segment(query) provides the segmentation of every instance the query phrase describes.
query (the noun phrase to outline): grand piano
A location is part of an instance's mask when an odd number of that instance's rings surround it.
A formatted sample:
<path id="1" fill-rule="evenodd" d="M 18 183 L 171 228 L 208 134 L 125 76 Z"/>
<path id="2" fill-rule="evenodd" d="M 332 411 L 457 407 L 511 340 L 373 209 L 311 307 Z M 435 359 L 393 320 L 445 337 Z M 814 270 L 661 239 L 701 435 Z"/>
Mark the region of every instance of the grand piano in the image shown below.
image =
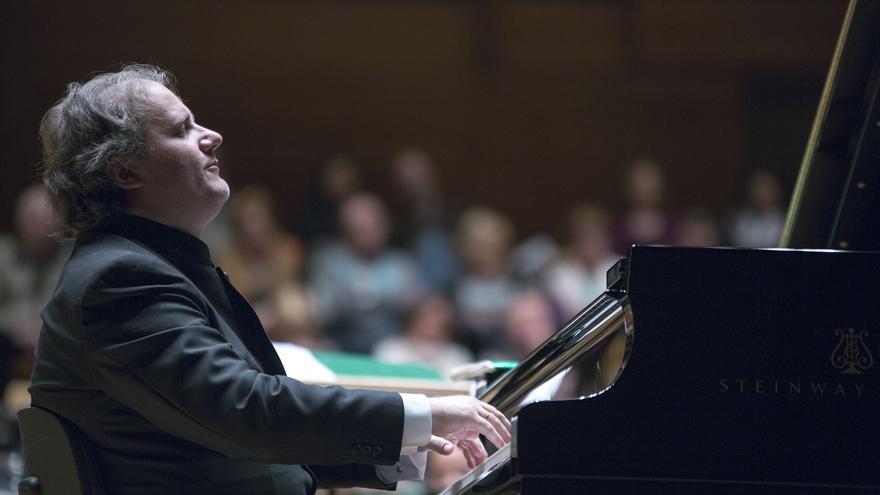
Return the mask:
<path id="1" fill-rule="evenodd" d="M 514 441 L 442 492 L 446 494 L 667 493 L 771 494 L 880 493 L 880 361 L 880 308 L 880 252 L 880 165 L 880 1 L 853 0 L 849 5 L 794 192 L 780 248 L 757 250 L 636 246 L 608 274 L 607 290 L 516 367 L 489 385 L 480 395 L 514 420 Z"/>

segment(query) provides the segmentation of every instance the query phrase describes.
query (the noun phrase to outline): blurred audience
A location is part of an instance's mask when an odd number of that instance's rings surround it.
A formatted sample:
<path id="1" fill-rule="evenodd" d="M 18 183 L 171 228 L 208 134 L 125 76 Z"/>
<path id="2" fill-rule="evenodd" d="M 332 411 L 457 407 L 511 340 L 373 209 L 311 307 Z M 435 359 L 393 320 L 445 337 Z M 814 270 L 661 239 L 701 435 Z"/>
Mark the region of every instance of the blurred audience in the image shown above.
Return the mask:
<path id="1" fill-rule="evenodd" d="M 446 377 L 454 368 L 474 361 L 473 357 L 467 349 L 454 342 L 455 332 L 455 313 L 452 304 L 442 296 L 434 295 L 427 297 L 418 303 L 410 315 L 403 335 L 389 337 L 383 340 L 375 347 L 374 356 L 381 360 L 394 363 L 424 364 L 432 367 Z"/>
<path id="2" fill-rule="evenodd" d="M 675 221 L 664 208 L 666 188 L 665 178 L 662 170 L 656 162 L 646 159 L 640 159 L 633 162 L 627 170 L 624 186 L 625 198 L 627 206 L 623 214 L 615 220 L 612 229 L 614 251 L 625 254 L 632 244 L 673 244 L 675 237 Z"/>
<path id="3" fill-rule="evenodd" d="M 295 231 L 303 235 L 302 240 L 280 227 L 269 191 L 260 187 L 246 187 L 236 192 L 225 211 L 233 237 L 213 252 L 238 289 L 251 302 L 271 339 L 309 347 L 366 353 L 388 362 L 428 364 L 446 375 L 452 368 L 479 358 L 521 359 L 548 339 L 564 320 L 571 318 L 605 290 L 606 272 L 635 243 L 716 246 L 722 244 L 714 212 L 697 208 L 676 220 L 664 209 L 665 181 L 661 168 L 651 160 L 636 160 L 627 171 L 625 190 L 627 205 L 624 213 L 612 220 L 604 206 L 586 203 L 573 207 L 568 218 L 568 240 L 560 251 L 552 237 L 541 232 L 515 246 L 514 223 L 504 215 L 486 207 L 472 207 L 459 216 L 442 193 L 434 163 L 423 149 L 407 146 L 396 153 L 390 163 L 392 218 L 379 197 L 361 191 L 360 173 L 353 159 L 337 154 L 322 166 L 317 190 L 297 218 Z M 52 291 L 68 249 L 51 238 L 52 212 L 43 186 L 31 186 L 16 201 L 14 232 L 0 237 L 0 387 L 13 376 L 27 376 L 40 325 L 39 311 Z M 740 247 L 776 246 L 784 221 L 782 192 L 774 175 L 758 169 L 749 176 L 744 203 L 725 225 L 725 241 Z M 429 470 L 428 487 L 436 492 L 463 473 L 455 458 L 441 458 Z"/>
<path id="4" fill-rule="evenodd" d="M 510 256 L 510 271 L 513 277 L 522 284 L 531 285 L 539 284 L 541 280 L 559 255 L 559 251 L 555 242 L 549 235 L 541 233 L 532 236 L 517 244 L 513 249 Z"/>
<path id="5" fill-rule="evenodd" d="M 285 284 L 298 279 L 303 264 L 303 250 L 299 241 L 281 230 L 276 222 L 272 196 L 267 190 L 261 187 L 249 186 L 242 189 L 234 194 L 230 202 L 230 210 L 233 232 L 233 243 L 218 254 L 217 261 L 226 271 L 241 294 L 253 304 L 268 300 L 276 289 Z"/>
<path id="6" fill-rule="evenodd" d="M 691 247 L 710 247 L 719 246 L 721 242 L 719 229 L 716 220 L 706 209 L 695 208 L 682 217 L 677 231 L 675 244 L 680 246 Z"/>
<path id="7" fill-rule="evenodd" d="M 308 304 L 300 282 L 303 259 L 303 248 L 297 239 L 281 230 L 276 221 L 271 194 L 265 188 L 250 186 L 242 189 L 233 195 L 229 207 L 233 233 L 232 243 L 216 255 L 217 263 L 226 271 L 238 290 L 252 305 L 268 334 L 274 340 L 296 342 L 314 342 L 317 337 L 317 325 L 307 323 L 313 319 L 308 311 Z M 296 316 L 293 311 L 300 311 Z"/>
<path id="8" fill-rule="evenodd" d="M 543 285 L 559 309 L 565 319 L 571 318 L 605 290 L 606 286 L 606 272 L 621 257 L 612 248 L 609 217 L 605 209 L 596 205 L 579 205 L 573 209 L 569 216 L 570 243 L 563 255 L 552 265 L 545 275 Z"/>
<path id="9" fill-rule="evenodd" d="M 488 208 L 476 207 L 466 211 L 459 221 L 456 234 L 458 247 L 464 270 L 453 288 L 453 301 L 457 308 L 463 340 L 471 351 L 478 356 L 487 351 L 503 349 L 503 323 L 505 311 L 519 289 L 509 273 L 508 257 L 513 235 L 512 222 L 505 216 Z"/>
<path id="10" fill-rule="evenodd" d="M 341 238 L 315 253 L 311 266 L 310 277 L 315 296 L 318 320 L 343 351 L 369 353 L 382 338 L 400 334 L 404 316 L 420 298 L 424 291 L 411 257 L 404 252 L 390 247 L 388 243 L 389 229 L 387 214 L 380 199 L 372 194 L 360 193 L 350 197 L 342 204 L 339 217 Z"/>
<path id="11" fill-rule="evenodd" d="M 442 194 L 436 175 L 436 169 L 429 155 L 423 149 L 411 147 L 400 150 L 392 160 L 392 184 L 395 190 L 393 206 L 394 218 L 393 238 L 396 244 L 411 251 L 415 257 L 421 277 L 429 289 L 436 292 L 448 292 L 458 272 L 458 264 L 450 232 L 451 227 L 454 223 L 454 213 Z"/>
<path id="12" fill-rule="evenodd" d="M 278 342 L 287 342 L 313 349 L 330 349 L 336 347 L 321 330 L 315 312 L 315 303 L 311 294 L 307 289 L 296 284 L 285 284 L 274 293 L 272 302 L 273 311 L 259 316 L 267 320 L 264 325 L 271 340 Z"/>
<path id="13" fill-rule="evenodd" d="M 61 244 L 52 238 L 54 216 L 48 193 L 43 185 L 32 185 L 20 193 L 15 203 L 14 218 L 14 233 L 0 237 L 0 397 L 10 378 L 28 378 L 31 370 L 32 354 L 37 342 L 41 325 L 40 312 L 54 290 L 62 266 L 70 251 L 68 244 Z"/>
<path id="14" fill-rule="evenodd" d="M 728 234 L 731 242 L 734 246 L 747 248 L 776 247 L 783 229 L 785 217 L 782 194 L 778 181 L 774 175 L 764 170 L 754 170 L 748 177 L 745 203 L 733 215 L 728 226 Z"/>
<path id="15" fill-rule="evenodd" d="M 356 163 L 352 158 L 346 155 L 339 154 L 332 157 L 325 162 L 320 169 L 314 188 L 308 201 L 298 213 L 294 219 L 293 230 L 309 247 L 315 247 L 337 238 L 339 234 L 338 225 L 338 218 L 340 206 L 347 198 L 361 190 L 361 181 L 360 172 Z"/>
<path id="16" fill-rule="evenodd" d="M 542 292 L 534 289 L 529 289 L 519 294 L 511 303 L 505 313 L 504 336 L 506 346 L 503 358 L 519 360 L 525 357 L 553 335 L 559 326 L 552 304 Z"/>

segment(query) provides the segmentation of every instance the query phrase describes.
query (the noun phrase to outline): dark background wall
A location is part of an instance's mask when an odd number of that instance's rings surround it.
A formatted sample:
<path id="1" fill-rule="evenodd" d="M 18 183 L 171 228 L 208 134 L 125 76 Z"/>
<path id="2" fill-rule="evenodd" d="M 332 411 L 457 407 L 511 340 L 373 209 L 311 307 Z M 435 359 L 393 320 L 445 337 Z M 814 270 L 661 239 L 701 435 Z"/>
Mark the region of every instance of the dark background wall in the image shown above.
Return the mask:
<path id="1" fill-rule="evenodd" d="M 155 62 L 177 73 L 181 92 L 200 122 L 224 133 L 225 173 L 234 185 L 259 182 L 271 187 L 288 215 L 303 202 L 313 171 L 329 154 L 350 152 L 365 169 L 369 185 L 382 192 L 389 156 L 400 146 L 416 143 L 427 148 L 438 161 L 447 191 L 458 203 L 494 205 L 515 218 L 520 235 L 543 231 L 560 234 L 566 210 L 577 201 L 597 201 L 619 207 L 621 170 L 631 158 L 654 156 L 668 172 L 674 209 L 698 205 L 720 211 L 736 201 L 744 171 L 757 166 L 775 169 L 789 188 L 793 182 L 846 5 L 843 0 L 826 0 L 416 1 L 357 1 L 297 2 L 286 0 L 92 1 L 88 2 L 8 0 L 0 5 L 0 137 L 0 228 L 8 228 L 14 194 L 35 177 L 33 167 L 39 159 L 36 133 L 41 115 L 62 93 L 65 84 L 126 61 Z"/>

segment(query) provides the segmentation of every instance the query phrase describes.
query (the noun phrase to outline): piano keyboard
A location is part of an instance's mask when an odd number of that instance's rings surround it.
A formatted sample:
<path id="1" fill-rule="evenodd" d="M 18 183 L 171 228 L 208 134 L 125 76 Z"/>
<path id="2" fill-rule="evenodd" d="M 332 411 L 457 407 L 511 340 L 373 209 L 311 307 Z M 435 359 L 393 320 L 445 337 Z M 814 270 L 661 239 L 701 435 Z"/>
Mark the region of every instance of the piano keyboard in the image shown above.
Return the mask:
<path id="1" fill-rule="evenodd" d="M 508 444 L 503 447 L 491 455 L 482 463 L 474 468 L 453 484 L 442 491 L 440 495 L 452 495 L 459 493 L 467 487 L 477 483 L 496 469 L 509 461 L 511 457 L 511 444 Z"/>

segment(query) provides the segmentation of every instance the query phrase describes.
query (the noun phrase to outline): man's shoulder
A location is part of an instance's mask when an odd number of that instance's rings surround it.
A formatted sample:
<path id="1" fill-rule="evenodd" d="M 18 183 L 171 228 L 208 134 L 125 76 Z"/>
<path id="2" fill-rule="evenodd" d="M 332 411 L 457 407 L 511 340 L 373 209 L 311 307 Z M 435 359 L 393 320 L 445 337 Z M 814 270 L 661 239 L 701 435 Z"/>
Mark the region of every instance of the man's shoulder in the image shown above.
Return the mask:
<path id="1" fill-rule="evenodd" d="M 73 252 L 64 268 L 62 279 L 73 279 L 87 283 L 92 280 L 103 278 L 109 274 L 125 272 L 133 274 L 142 273 L 158 273 L 177 274 L 178 270 L 156 253 L 139 242 L 116 234 L 93 231 L 82 234 L 75 244 Z"/>

